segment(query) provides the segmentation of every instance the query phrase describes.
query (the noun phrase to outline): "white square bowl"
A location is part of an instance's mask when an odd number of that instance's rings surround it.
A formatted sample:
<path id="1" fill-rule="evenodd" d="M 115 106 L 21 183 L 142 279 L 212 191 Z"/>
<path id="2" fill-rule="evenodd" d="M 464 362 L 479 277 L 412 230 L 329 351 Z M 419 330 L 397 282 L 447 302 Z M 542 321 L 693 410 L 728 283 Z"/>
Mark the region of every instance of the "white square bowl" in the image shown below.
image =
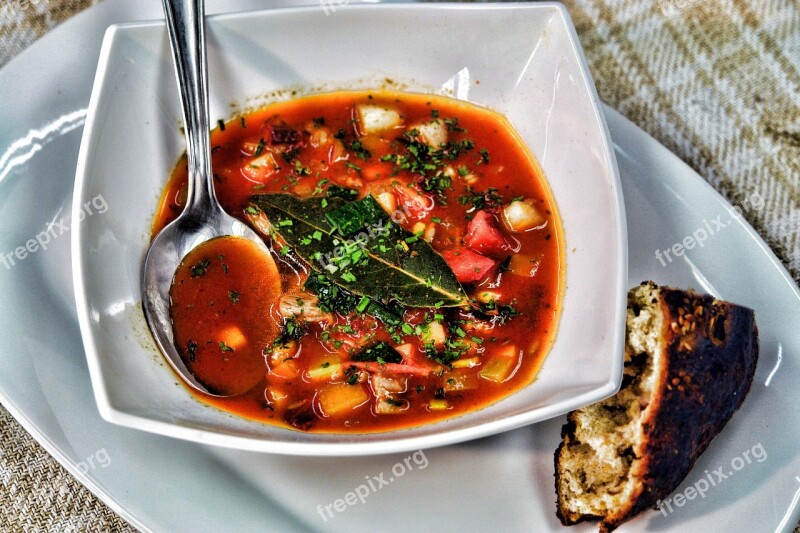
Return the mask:
<path id="1" fill-rule="evenodd" d="M 433 5 L 373 5 L 336 3 L 322 7 L 296 8 L 210 17 L 208 21 L 211 120 L 291 94 L 380 87 L 389 78 L 406 91 L 450 94 L 494 109 L 509 117 L 538 160 L 551 187 L 562 220 L 566 241 L 566 281 L 562 314 L 555 342 L 535 382 L 496 404 L 453 419 L 404 430 L 366 434 L 326 434 L 304 433 L 239 418 L 199 403 L 177 380 L 151 339 L 141 308 L 140 278 L 157 202 L 170 172 L 185 146 L 179 127 L 180 107 L 165 26 L 162 22 L 111 26 L 104 40 L 81 147 L 74 195 L 73 272 L 79 319 L 97 404 L 103 417 L 113 423 L 198 442 L 266 452 L 315 455 L 355 455 L 406 451 L 474 439 L 553 417 L 612 395 L 620 385 L 623 357 L 627 256 L 625 217 L 618 172 L 598 98 L 569 16 L 561 4 Z M 105 215 L 78 220 L 82 205 L 101 195 L 109 207 Z"/>

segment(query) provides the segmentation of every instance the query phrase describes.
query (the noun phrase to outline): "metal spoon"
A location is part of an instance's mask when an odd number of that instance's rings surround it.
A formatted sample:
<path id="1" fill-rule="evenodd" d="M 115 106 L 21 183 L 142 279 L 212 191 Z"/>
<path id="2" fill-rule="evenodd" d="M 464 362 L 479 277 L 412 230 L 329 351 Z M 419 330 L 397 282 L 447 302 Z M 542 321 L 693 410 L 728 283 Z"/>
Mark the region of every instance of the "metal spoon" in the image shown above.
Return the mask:
<path id="1" fill-rule="evenodd" d="M 272 261 L 268 249 L 256 233 L 243 223 L 224 212 L 217 200 L 214 189 L 210 153 L 206 47 L 204 28 L 204 0 L 163 0 L 166 20 L 180 93 L 187 143 L 188 171 L 188 195 L 185 208 L 180 216 L 161 231 L 152 242 L 145 261 L 142 286 L 143 306 L 149 326 L 160 348 L 175 371 L 190 385 L 201 392 L 218 396 L 227 396 L 246 391 L 226 392 L 210 391 L 187 368 L 175 347 L 170 311 L 170 288 L 176 270 L 185 256 L 193 249 L 204 242 L 216 237 L 227 236 L 243 237 L 256 243 Z"/>

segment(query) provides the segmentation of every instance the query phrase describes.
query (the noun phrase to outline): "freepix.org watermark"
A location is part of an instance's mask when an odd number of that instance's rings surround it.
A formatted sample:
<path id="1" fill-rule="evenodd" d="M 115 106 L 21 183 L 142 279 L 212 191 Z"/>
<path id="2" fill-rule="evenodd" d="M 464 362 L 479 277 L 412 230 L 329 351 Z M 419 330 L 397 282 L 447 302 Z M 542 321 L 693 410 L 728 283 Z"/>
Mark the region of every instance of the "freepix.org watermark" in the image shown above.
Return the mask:
<path id="1" fill-rule="evenodd" d="M 724 213 L 711 220 L 703 219 L 701 226 L 678 242 L 663 250 L 655 249 L 655 256 L 663 268 L 674 259 L 683 256 L 687 250 L 691 250 L 696 247 L 704 248 L 706 241 L 714 237 L 731 224 L 734 219 L 740 219 L 744 213 L 752 211 L 759 211 L 765 207 L 765 200 L 757 193 L 753 193 L 739 205 L 733 206 L 728 209 L 729 218 Z"/>
<path id="2" fill-rule="evenodd" d="M 356 249 L 361 249 L 365 254 L 369 242 L 382 236 L 389 234 L 390 230 L 389 224 L 384 219 L 374 223 L 365 225 L 362 231 L 350 239 L 334 239 L 335 248 L 330 252 L 320 255 L 316 258 L 322 268 L 332 273 L 336 272 L 339 268 L 347 266 L 348 263 L 340 263 L 348 260 Z M 407 205 L 401 205 L 401 207 L 393 211 L 390 216 L 391 221 L 397 224 L 405 223 L 411 215 L 411 208 Z M 423 210 L 431 210 L 434 206 L 432 199 L 424 199 L 425 204 L 417 207 Z"/>
<path id="3" fill-rule="evenodd" d="M 105 448 L 101 448 L 81 462 L 77 463 L 77 467 L 82 473 L 86 473 L 97 468 L 105 468 L 111 465 L 111 458 Z"/>
<path id="4" fill-rule="evenodd" d="M 317 504 L 317 511 L 325 523 L 335 517 L 335 513 L 343 513 L 349 508 L 359 503 L 364 504 L 369 496 L 389 485 L 407 473 L 416 469 L 423 470 L 429 465 L 428 460 L 423 451 L 419 450 L 392 466 L 389 474 L 382 472 L 375 476 L 365 475 L 366 482 L 356 487 L 339 498 L 325 505 Z"/>
<path id="5" fill-rule="evenodd" d="M 47 250 L 51 243 L 66 233 L 71 229 L 67 220 L 63 217 L 50 221 L 43 230 L 10 252 L 0 253 L 0 261 L 8 271 L 19 262 L 40 250 Z M 107 213 L 108 205 L 102 195 L 98 195 L 82 205 L 78 215 L 79 222 L 92 215 Z"/>
<path id="6" fill-rule="evenodd" d="M 679 493 L 675 494 L 664 500 L 657 500 L 656 505 L 664 516 L 675 511 L 675 508 L 683 507 L 687 501 L 695 500 L 698 496 L 702 499 L 711 488 L 716 487 L 735 474 L 754 462 L 761 463 L 767 460 L 768 456 L 762 444 L 759 442 L 732 459 L 727 469 L 724 465 L 711 471 L 707 469 L 703 471 L 705 475 Z"/>
<path id="7" fill-rule="evenodd" d="M 351 0 L 319 0 L 320 5 L 323 9 L 326 15 L 326 16 L 336 12 L 336 8 L 345 6 L 349 4 Z"/>

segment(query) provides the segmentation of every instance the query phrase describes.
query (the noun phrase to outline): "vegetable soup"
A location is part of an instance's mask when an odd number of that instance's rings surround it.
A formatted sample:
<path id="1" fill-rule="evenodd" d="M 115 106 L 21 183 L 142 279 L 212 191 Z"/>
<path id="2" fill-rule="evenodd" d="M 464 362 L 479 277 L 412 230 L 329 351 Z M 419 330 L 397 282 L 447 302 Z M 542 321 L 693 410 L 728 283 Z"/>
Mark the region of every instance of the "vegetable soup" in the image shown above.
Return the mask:
<path id="1" fill-rule="evenodd" d="M 210 391 L 237 394 L 227 398 L 194 393 L 204 402 L 240 416 L 305 431 L 330 432 L 374 432 L 420 425 L 482 408 L 531 383 L 553 343 L 560 311 L 564 274 L 563 238 L 556 207 L 537 163 L 505 117 L 484 108 L 441 96 L 375 91 L 322 94 L 274 104 L 226 123 L 221 121 L 211 135 L 213 171 L 217 196 L 227 212 L 250 223 L 263 237 L 272 257 L 234 237 L 217 238 L 198 247 L 185 258 L 172 283 L 171 309 L 176 345 L 187 366 Z M 187 174 L 185 157 L 176 167 L 163 194 L 154 226 L 154 235 L 181 212 L 186 201 Z"/>

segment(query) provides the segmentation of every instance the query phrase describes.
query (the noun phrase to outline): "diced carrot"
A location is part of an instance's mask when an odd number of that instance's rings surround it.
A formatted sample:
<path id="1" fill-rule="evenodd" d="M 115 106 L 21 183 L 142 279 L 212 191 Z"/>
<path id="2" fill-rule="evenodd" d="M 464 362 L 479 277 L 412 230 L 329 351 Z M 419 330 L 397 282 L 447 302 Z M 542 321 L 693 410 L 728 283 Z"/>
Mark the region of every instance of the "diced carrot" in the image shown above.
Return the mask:
<path id="1" fill-rule="evenodd" d="M 243 347 L 248 343 L 245 336 L 239 327 L 232 325 L 221 330 L 218 335 L 220 340 L 233 349 L 237 350 Z"/>

